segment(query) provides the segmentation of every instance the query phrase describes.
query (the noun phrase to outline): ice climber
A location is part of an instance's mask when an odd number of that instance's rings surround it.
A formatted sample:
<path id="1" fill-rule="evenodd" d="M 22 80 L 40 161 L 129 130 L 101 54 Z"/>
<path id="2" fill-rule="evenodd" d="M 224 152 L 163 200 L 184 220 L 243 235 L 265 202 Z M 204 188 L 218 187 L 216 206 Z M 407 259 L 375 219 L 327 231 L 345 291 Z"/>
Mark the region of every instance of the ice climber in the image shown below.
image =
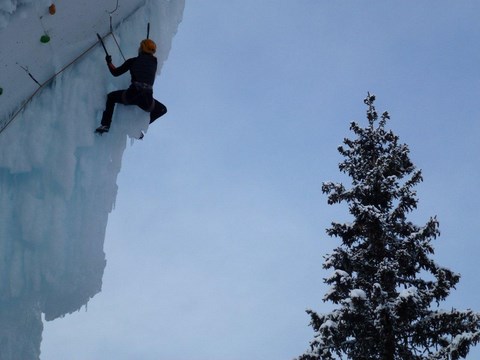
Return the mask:
<path id="1" fill-rule="evenodd" d="M 157 59 L 154 55 L 156 51 L 156 43 L 150 39 L 146 39 L 141 41 L 137 57 L 131 58 L 127 60 L 119 67 L 114 66 L 110 55 L 106 54 L 106 61 L 111 74 L 116 77 L 130 71 L 131 77 L 131 84 L 128 89 L 110 92 L 107 96 L 106 107 L 101 120 L 101 126 L 96 129 L 96 133 L 102 134 L 109 131 L 112 119 L 115 103 L 120 103 L 126 105 L 136 105 L 145 111 L 150 113 L 150 124 L 167 112 L 167 108 L 161 103 L 153 98 L 153 88 L 157 67 Z M 142 132 L 140 138 L 144 137 Z"/>

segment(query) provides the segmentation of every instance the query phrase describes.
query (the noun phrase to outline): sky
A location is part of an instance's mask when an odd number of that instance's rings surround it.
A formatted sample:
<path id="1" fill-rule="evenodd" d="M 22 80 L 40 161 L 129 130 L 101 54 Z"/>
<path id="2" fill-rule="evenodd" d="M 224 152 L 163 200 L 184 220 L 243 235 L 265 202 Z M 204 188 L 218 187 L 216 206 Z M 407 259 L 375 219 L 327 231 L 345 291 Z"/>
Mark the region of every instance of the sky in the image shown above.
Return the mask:
<path id="1" fill-rule="evenodd" d="M 434 242 L 436 262 L 463 275 L 460 283 L 442 307 L 480 310 L 477 270 L 478 241 L 476 229 L 480 213 L 479 158 L 480 30 L 478 1 L 453 2 L 440 0 L 434 3 L 414 1 L 238 0 L 187 0 L 183 19 L 168 58 L 156 82 L 155 97 L 167 106 L 170 112 L 153 124 L 142 142 L 136 142 L 126 149 L 118 182 L 119 190 L 114 211 L 110 215 L 105 242 L 107 263 L 102 290 L 83 310 L 44 325 L 42 359 L 244 360 L 291 359 L 306 350 L 313 335 L 305 309 L 328 311 L 332 307 L 321 300 L 328 289 L 322 279 L 329 275 L 322 267 L 323 257 L 339 244 L 339 240 L 327 237 L 325 230 L 332 221 L 350 220 L 344 206 L 329 206 L 321 190 L 322 181 L 348 181 L 337 169 L 341 159 L 336 149 L 345 137 L 351 136 L 350 121 L 366 124 L 364 99 L 368 91 L 377 95 L 377 110 L 391 113 L 390 127 L 410 148 L 412 161 L 423 171 L 424 181 L 417 189 L 420 207 L 409 218 L 418 225 L 437 215 L 442 235 Z M 473 350 L 468 358 L 480 357 L 480 349 Z"/>

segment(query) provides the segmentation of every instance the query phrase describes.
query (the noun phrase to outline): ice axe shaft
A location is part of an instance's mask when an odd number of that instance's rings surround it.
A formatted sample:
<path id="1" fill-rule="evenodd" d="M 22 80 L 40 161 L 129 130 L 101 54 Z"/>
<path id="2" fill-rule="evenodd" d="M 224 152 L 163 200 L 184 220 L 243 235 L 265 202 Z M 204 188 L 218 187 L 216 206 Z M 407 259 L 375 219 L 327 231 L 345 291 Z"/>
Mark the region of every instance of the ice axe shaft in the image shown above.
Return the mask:
<path id="1" fill-rule="evenodd" d="M 101 37 L 97 32 L 97 37 L 102 46 L 104 50 L 106 55 L 109 56 L 109 54 L 106 48 L 102 38 Z"/>

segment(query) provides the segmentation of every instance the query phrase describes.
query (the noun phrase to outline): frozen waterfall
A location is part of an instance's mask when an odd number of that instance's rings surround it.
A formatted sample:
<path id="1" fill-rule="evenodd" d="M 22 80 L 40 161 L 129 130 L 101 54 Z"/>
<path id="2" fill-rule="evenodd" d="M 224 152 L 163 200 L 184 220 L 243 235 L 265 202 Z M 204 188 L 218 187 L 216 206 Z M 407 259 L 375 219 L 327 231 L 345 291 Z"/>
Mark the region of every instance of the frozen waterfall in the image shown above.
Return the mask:
<path id="1" fill-rule="evenodd" d="M 127 87 L 130 80 L 128 74 L 116 79 L 110 75 L 105 64 L 103 48 L 97 45 L 80 57 L 84 51 L 96 43 L 96 32 L 108 34 L 111 17 L 114 33 L 126 58 L 136 56 L 139 41 L 146 37 L 147 22 L 151 23 L 150 37 L 157 42 L 159 69 L 168 56 L 172 40 L 182 17 L 185 0 L 151 0 L 141 1 L 91 0 L 85 1 L 65 0 L 58 4 L 54 15 L 47 12 L 52 1 L 0 0 L 0 124 L 7 124 L 18 109 L 20 113 L 0 134 L 0 359 L 39 359 L 42 333 L 42 312 L 48 321 L 78 310 L 101 290 L 103 273 L 106 263 L 103 245 L 108 216 L 114 207 L 117 190 L 116 179 L 121 168 L 122 156 L 128 142 L 148 127 L 148 115 L 138 108 L 122 107 L 115 115 L 110 133 L 101 137 L 94 134 L 104 107 L 105 95 L 110 91 Z M 124 61 L 111 35 L 104 39 L 116 65 Z M 22 104 L 39 86 L 33 78 L 41 84 L 56 73 L 60 73 L 41 88 L 23 109 Z M 49 43 L 39 42 L 41 34 L 49 34 Z"/>

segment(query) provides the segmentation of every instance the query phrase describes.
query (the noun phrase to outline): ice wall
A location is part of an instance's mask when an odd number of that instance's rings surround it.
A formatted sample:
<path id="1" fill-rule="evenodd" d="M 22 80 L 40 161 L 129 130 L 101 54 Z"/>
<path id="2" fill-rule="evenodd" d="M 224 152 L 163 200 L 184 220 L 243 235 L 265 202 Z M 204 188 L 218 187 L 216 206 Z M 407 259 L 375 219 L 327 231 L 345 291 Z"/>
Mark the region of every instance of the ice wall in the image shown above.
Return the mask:
<path id="1" fill-rule="evenodd" d="M 20 114 L 0 135 L 0 359 L 38 359 L 43 328 L 41 315 L 50 320 L 78 310 L 101 290 L 103 272 L 106 265 L 103 243 L 109 212 L 113 209 L 117 192 L 116 178 L 121 168 L 122 156 L 130 137 L 134 138 L 148 128 L 148 115 L 137 108 L 118 106 L 110 132 L 103 136 L 94 135 L 94 130 L 99 124 L 105 101 L 105 94 L 113 90 L 127 87 L 130 81 L 128 74 L 120 78 L 112 78 L 106 67 L 102 48 L 97 46 L 41 89 Z M 138 6 L 123 19 L 112 15 L 117 27 L 113 29 L 126 58 L 136 56 L 139 41 L 146 37 L 146 23 L 151 22 L 150 36 L 158 45 L 159 71 L 167 56 L 183 12 L 184 0 L 148 0 L 139 2 Z M 27 18 L 38 11 L 38 5 L 28 1 L 0 0 L 0 34 L 9 31 L 17 16 Z M 54 47 L 50 47 L 51 61 L 44 66 L 54 72 L 64 66 L 67 58 L 73 58 L 95 42 L 95 32 L 91 31 L 83 38 L 56 53 Z M 113 57 L 113 62 L 120 65 L 123 60 L 110 35 L 105 42 Z M 114 9 L 117 1 L 107 1 L 108 9 Z M 2 123 L 12 115 L 11 111 L 0 119 Z M 1 48 L 0 55 L 5 56 L 7 49 Z M 68 6 L 68 1 L 64 0 L 61 6 Z M 84 3 L 70 0 L 72 4 Z M 39 42 L 37 36 L 32 41 Z"/>

